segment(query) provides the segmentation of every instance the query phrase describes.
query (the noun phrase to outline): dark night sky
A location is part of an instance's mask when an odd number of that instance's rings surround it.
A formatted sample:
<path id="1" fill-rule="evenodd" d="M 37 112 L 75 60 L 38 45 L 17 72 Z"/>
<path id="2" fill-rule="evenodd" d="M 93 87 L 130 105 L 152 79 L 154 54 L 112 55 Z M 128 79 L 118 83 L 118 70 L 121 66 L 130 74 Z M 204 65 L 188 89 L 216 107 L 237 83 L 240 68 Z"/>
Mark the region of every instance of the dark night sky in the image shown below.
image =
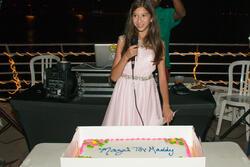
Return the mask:
<path id="1" fill-rule="evenodd" d="M 1 25 L 0 28 L 0 43 L 24 43 L 33 42 L 35 43 L 48 42 L 116 42 L 117 36 L 122 33 L 128 9 L 132 0 L 0 0 L 1 7 L 0 12 Z M 187 10 L 187 15 L 183 20 L 180 25 L 173 30 L 171 42 L 179 42 L 188 43 L 192 42 L 209 43 L 248 43 L 248 36 L 250 33 L 250 23 L 249 18 L 250 4 L 250 0 L 213 0 L 182 0 Z M 35 15 L 35 19 L 33 24 L 28 24 L 24 16 L 31 13 Z M 82 21 L 77 20 L 76 14 L 82 14 L 84 17 Z"/>

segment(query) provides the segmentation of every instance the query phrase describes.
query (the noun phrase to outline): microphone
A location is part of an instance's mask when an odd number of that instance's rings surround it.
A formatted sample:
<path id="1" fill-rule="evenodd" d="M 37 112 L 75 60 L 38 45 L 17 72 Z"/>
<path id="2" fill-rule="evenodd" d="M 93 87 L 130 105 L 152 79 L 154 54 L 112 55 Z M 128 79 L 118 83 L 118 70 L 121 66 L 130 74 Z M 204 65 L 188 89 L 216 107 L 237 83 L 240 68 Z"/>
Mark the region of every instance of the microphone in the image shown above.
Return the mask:
<path id="1" fill-rule="evenodd" d="M 129 44 L 133 45 L 137 45 L 138 43 L 138 37 L 134 35 L 131 39 L 131 43 Z M 135 56 L 131 58 L 132 71 L 134 68 L 135 60 Z"/>

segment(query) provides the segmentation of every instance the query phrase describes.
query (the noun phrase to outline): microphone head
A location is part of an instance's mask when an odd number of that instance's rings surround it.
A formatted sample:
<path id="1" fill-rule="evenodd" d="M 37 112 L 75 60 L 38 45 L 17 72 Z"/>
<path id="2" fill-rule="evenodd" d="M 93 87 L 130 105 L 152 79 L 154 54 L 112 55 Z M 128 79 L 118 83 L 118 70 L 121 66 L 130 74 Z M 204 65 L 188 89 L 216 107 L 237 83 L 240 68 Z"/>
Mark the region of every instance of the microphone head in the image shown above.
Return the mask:
<path id="1" fill-rule="evenodd" d="M 131 41 L 131 45 L 137 45 L 138 43 L 138 37 L 134 35 L 133 37 L 132 35 Z"/>
<path id="2" fill-rule="evenodd" d="M 137 45 L 138 43 L 138 36 L 134 35 L 135 36 L 132 36 L 131 40 L 130 45 Z M 134 66 L 135 57 L 134 57 L 130 58 L 130 59 L 132 63 L 132 68 L 133 70 Z"/>

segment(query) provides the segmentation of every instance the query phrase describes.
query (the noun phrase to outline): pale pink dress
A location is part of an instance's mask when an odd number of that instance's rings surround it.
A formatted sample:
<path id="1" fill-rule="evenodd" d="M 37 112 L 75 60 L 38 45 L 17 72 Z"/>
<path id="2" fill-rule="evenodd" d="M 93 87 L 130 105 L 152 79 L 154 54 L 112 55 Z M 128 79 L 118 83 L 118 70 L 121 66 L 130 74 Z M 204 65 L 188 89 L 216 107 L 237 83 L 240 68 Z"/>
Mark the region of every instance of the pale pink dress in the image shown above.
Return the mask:
<path id="1" fill-rule="evenodd" d="M 153 64 L 154 54 L 153 50 L 140 47 L 138 49 L 138 54 L 135 59 L 134 76 L 138 78 L 133 80 L 131 78 L 132 73 L 131 62 L 128 62 L 125 68 L 121 77 L 117 81 L 109 104 L 103 122 L 103 126 L 131 126 L 142 125 L 142 122 L 138 113 L 135 106 L 134 89 L 135 87 L 138 108 L 143 120 L 144 125 L 163 125 L 163 119 L 161 105 L 159 97 L 157 85 L 153 77 L 149 77 L 153 74 L 151 73 L 156 69 L 156 65 Z"/>

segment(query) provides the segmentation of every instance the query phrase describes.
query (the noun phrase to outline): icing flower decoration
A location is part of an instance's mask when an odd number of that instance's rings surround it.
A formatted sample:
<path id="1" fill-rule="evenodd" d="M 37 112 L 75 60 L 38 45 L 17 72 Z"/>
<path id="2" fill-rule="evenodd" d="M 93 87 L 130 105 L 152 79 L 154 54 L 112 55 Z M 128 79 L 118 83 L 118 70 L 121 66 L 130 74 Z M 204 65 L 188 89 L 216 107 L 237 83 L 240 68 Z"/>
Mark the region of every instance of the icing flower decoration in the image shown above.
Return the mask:
<path id="1" fill-rule="evenodd" d="M 181 138 L 169 138 L 171 139 L 166 139 L 165 142 L 172 144 L 184 145 L 184 140 Z"/>
<path id="2" fill-rule="evenodd" d="M 92 140 L 84 140 L 83 145 L 86 145 L 87 148 L 94 148 L 96 146 L 102 147 L 104 144 L 108 142 L 107 138 L 106 140 L 102 140 L 94 139 Z"/>

